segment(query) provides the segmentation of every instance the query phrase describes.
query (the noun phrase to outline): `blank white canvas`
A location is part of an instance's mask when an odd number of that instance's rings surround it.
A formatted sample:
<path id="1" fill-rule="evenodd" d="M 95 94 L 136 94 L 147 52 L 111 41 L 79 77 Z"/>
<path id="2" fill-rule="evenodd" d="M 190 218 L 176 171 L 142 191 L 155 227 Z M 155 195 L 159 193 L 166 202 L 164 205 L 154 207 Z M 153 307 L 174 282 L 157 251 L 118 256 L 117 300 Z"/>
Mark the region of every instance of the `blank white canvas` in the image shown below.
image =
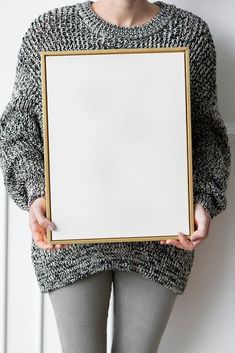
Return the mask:
<path id="1" fill-rule="evenodd" d="M 48 55 L 46 59 L 50 180 L 51 215 L 57 229 L 52 232 L 52 240 L 157 236 L 177 235 L 179 231 L 189 235 L 189 216 L 187 154 L 187 134 L 185 84 L 185 60 L 183 52 L 147 52 L 149 53 L 70 55 Z"/>

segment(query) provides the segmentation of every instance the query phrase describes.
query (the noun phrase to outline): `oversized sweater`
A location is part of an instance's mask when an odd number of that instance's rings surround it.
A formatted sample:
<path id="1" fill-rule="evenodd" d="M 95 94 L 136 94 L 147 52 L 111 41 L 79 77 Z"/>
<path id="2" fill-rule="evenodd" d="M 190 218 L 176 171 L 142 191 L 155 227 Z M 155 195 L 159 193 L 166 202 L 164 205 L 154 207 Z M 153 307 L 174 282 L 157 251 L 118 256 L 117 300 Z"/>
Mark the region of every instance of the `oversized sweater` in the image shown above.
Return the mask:
<path id="1" fill-rule="evenodd" d="M 10 196 L 21 209 L 27 211 L 36 197 L 45 196 L 45 185 L 43 143 L 43 129 L 40 52 L 45 51 L 127 48 L 190 47 L 191 107 L 193 174 L 193 190 L 194 202 L 202 205 L 212 218 L 225 209 L 227 204 L 226 191 L 231 165 L 231 155 L 226 128 L 217 107 L 216 76 L 216 52 L 211 32 L 205 20 L 193 13 L 162 1 L 153 2 L 160 6 L 160 12 L 142 25 L 130 26 L 118 26 L 105 20 L 96 13 L 91 6 L 92 2 L 88 1 L 55 8 L 39 15 L 31 22 L 22 39 L 18 54 L 14 87 L 10 99 L 1 116 L 0 123 L 0 163 L 4 178 L 4 184 Z M 162 244 L 158 241 L 150 241 L 70 244 L 68 248 L 61 248 L 53 252 L 38 247 L 32 238 L 31 257 L 39 287 L 42 293 L 56 289 L 101 271 L 109 270 L 134 271 L 143 276 L 162 285 L 177 294 L 182 294 L 185 290 L 194 259 L 195 251 L 184 250 L 169 244 Z"/>

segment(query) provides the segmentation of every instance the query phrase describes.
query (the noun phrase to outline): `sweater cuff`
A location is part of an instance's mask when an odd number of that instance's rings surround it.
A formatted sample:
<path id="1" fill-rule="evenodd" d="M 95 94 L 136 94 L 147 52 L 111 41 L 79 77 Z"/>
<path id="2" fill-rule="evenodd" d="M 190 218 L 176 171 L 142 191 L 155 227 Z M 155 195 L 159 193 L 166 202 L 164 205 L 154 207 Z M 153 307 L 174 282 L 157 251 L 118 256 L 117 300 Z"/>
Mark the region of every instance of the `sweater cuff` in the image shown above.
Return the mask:
<path id="1" fill-rule="evenodd" d="M 44 197 L 45 199 L 44 183 L 42 184 L 36 184 L 38 185 L 30 184 L 28 181 L 27 184 L 27 193 L 28 197 L 27 210 L 29 212 L 31 206 L 35 199 L 39 198 L 40 197 Z"/>

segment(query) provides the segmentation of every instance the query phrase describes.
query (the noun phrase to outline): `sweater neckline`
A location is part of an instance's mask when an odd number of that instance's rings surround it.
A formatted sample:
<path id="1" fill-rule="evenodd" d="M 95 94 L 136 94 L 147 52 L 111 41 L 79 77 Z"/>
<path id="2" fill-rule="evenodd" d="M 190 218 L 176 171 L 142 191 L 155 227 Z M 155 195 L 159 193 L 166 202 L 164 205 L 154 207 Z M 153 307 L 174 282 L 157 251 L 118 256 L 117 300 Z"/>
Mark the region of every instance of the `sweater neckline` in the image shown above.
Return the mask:
<path id="1" fill-rule="evenodd" d="M 151 34 L 160 30 L 168 21 L 171 17 L 173 13 L 176 9 L 176 5 L 172 4 L 168 4 L 162 1 L 154 1 L 153 4 L 159 5 L 160 11 L 153 17 L 151 19 L 140 25 L 130 26 L 119 26 L 107 21 L 99 16 L 93 9 L 91 5 L 95 2 L 91 0 L 85 0 L 87 1 L 77 3 L 76 8 L 78 11 L 80 16 L 89 28 L 96 34 L 103 36 L 107 36 L 139 38 L 147 36 Z"/>

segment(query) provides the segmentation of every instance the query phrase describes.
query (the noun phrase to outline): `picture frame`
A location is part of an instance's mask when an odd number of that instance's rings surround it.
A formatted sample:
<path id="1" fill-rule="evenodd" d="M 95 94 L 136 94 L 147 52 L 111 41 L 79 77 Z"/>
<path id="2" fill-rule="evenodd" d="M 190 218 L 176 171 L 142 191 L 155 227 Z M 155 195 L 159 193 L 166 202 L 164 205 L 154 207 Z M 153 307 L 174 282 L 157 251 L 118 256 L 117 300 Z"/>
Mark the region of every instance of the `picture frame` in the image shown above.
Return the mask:
<path id="1" fill-rule="evenodd" d="M 194 230 L 194 212 L 193 195 L 191 117 L 190 94 L 190 67 L 188 47 L 174 47 L 170 48 L 134 48 L 93 50 L 47 51 L 41 52 L 41 65 L 44 155 L 46 207 L 46 217 L 55 224 L 56 229 L 47 233 L 47 241 L 51 244 L 138 241 L 178 239 L 178 232 L 183 232 L 188 239 Z"/>

